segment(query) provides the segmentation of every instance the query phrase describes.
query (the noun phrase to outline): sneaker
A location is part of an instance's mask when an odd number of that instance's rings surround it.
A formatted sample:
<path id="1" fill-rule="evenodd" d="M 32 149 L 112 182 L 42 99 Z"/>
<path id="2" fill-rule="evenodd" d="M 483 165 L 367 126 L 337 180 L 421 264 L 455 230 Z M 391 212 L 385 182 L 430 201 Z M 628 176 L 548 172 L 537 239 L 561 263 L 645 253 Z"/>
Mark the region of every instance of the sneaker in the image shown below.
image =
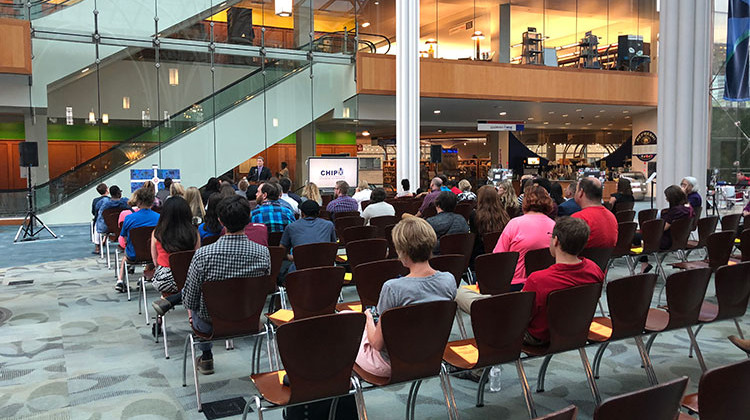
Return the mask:
<path id="1" fill-rule="evenodd" d="M 642 273 L 645 274 L 650 272 L 653 268 L 654 267 L 650 264 L 648 264 L 645 268 Z"/>
<path id="2" fill-rule="evenodd" d="M 167 312 L 172 308 L 172 304 L 167 300 L 163 298 L 161 298 L 153 302 L 152 301 L 152 306 L 156 313 L 161 316 L 164 316 L 166 312 Z"/>
<path id="3" fill-rule="evenodd" d="M 126 291 L 125 288 L 124 282 L 118 281 L 114 287 L 116 291 L 120 293 L 124 293 Z"/>
<path id="4" fill-rule="evenodd" d="M 209 375 L 214 373 L 213 359 L 203 360 L 201 356 L 196 357 L 196 364 L 198 372 L 204 375 Z"/>

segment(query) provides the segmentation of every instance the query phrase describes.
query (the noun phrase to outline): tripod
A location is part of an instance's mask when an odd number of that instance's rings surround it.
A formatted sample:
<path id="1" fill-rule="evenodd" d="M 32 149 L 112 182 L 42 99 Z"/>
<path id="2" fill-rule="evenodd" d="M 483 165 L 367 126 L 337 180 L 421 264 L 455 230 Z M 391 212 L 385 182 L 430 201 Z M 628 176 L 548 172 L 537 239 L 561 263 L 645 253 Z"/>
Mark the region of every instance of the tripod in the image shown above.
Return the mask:
<path id="1" fill-rule="evenodd" d="M 23 231 L 23 236 L 20 241 L 32 241 L 38 239 L 38 235 L 42 230 L 46 230 L 51 234 L 53 238 L 58 239 L 57 235 L 48 227 L 44 223 L 36 214 L 36 210 L 34 204 L 34 191 L 31 176 L 31 166 L 27 166 L 27 201 L 28 209 L 24 220 L 19 228 L 13 242 L 18 242 L 21 234 Z M 37 223 L 41 226 L 37 229 L 36 225 Z"/>

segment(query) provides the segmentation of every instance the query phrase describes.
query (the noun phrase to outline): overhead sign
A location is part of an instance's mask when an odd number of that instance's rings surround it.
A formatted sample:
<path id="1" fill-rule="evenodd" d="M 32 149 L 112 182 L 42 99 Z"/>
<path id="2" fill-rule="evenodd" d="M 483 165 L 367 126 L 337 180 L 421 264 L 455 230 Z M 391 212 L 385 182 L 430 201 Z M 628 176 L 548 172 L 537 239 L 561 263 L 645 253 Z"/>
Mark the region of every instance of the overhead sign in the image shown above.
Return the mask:
<path id="1" fill-rule="evenodd" d="M 509 121 L 487 120 L 477 120 L 477 131 L 523 131 L 525 125 L 523 121 Z"/>
<path id="2" fill-rule="evenodd" d="M 648 130 L 644 130 L 636 136 L 633 146 L 633 155 L 643 162 L 647 162 L 652 160 L 656 157 L 657 147 L 657 138 L 656 134 Z"/>

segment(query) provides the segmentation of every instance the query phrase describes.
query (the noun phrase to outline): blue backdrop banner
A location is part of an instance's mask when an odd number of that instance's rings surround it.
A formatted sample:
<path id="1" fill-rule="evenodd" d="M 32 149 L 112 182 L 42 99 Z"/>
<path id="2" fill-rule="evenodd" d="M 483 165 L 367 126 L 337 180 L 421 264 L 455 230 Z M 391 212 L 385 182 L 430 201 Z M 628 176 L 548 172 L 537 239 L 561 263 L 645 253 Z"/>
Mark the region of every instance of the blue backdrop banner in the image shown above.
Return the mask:
<path id="1" fill-rule="evenodd" d="M 731 101 L 750 101 L 750 75 L 749 56 L 748 52 L 750 35 L 750 7 L 749 0 L 729 0 L 727 31 L 727 41 L 725 71 L 725 84 L 724 99 Z"/>

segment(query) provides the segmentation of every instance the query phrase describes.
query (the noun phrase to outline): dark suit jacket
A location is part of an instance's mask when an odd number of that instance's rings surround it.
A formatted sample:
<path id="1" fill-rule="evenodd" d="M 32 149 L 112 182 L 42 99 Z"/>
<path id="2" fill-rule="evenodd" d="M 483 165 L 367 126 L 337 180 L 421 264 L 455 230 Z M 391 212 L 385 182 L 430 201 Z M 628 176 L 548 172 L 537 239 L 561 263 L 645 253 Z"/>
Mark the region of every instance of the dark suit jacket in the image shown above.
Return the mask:
<path id="1" fill-rule="evenodd" d="M 251 169 L 247 179 L 250 181 L 263 181 L 267 180 L 271 178 L 271 172 L 269 168 L 264 165 L 262 169 L 258 174 L 258 167 L 254 165 Z"/>
<path id="2" fill-rule="evenodd" d="M 576 203 L 574 199 L 571 198 L 558 206 L 558 216 L 569 216 L 581 210 L 580 206 Z"/>

